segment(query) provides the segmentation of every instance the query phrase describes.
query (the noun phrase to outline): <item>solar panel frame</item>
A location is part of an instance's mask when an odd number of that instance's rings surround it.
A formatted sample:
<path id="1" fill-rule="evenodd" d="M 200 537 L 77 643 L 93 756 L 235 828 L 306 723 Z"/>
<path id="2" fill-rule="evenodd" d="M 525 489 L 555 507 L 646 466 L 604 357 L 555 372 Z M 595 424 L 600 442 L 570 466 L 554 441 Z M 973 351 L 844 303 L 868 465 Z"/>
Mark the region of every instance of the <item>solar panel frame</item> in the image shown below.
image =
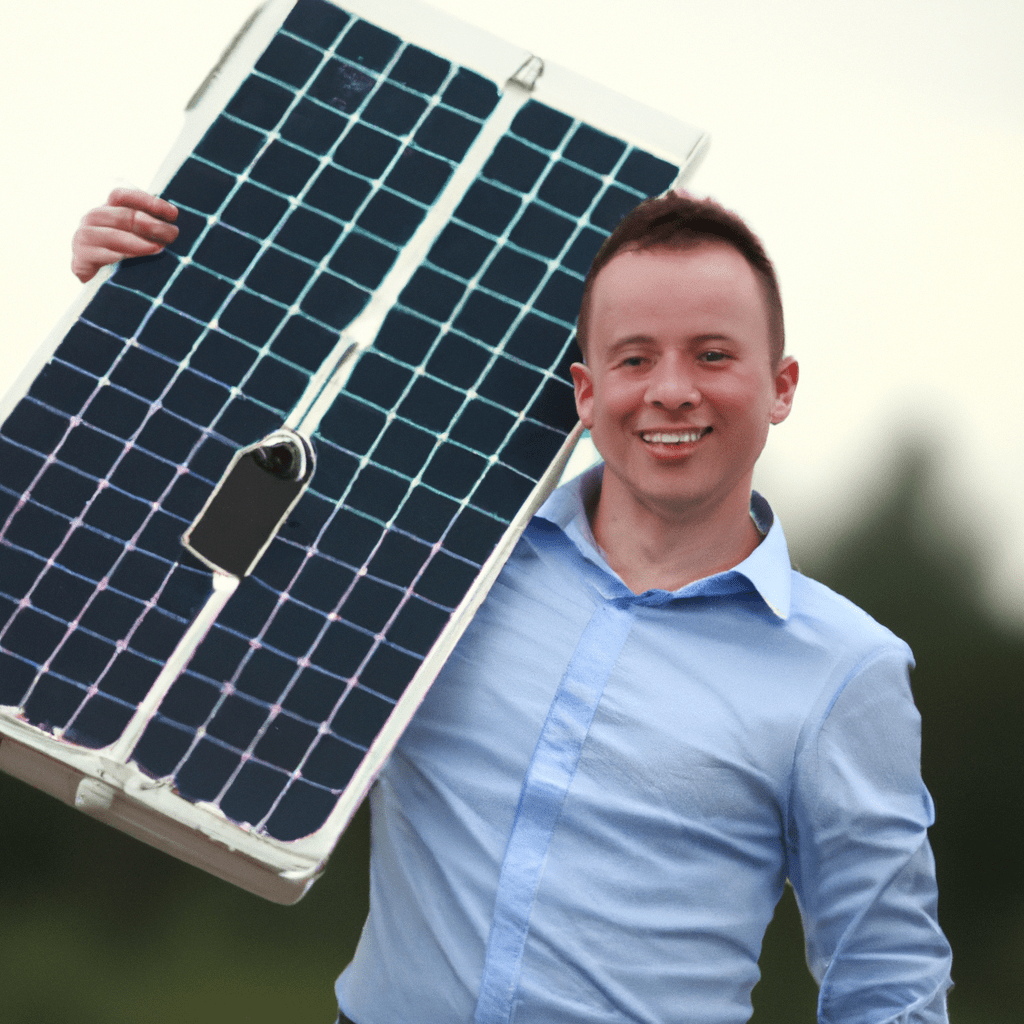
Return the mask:
<path id="1" fill-rule="evenodd" d="M 644 194 L 646 153 L 691 172 L 707 144 L 703 134 L 417 3 L 361 0 L 343 7 L 365 29 L 337 36 L 344 11 L 325 0 L 275 1 L 265 6 L 199 97 L 179 140 L 155 178 L 182 206 L 182 261 L 136 261 L 90 284 L 0 406 L 6 430 L 19 399 L 35 388 L 34 447 L 9 445 L 16 480 L 49 490 L 32 523 L 72 565 L 47 563 L 47 585 L 12 618 L 47 670 L 102 673 L 121 663 L 86 618 L 131 622 L 145 687 L 121 671 L 106 697 L 101 685 L 74 713 L 119 701 L 131 714 L 119 739 L 94 750 L 58 739 L 20 715 L 0 712 L 0 767 L 156 845 L 271 899 L 293 903 L 313 880 L 533 512 L 560 475 L 581 431 L 564 421 L 553 460 L 551 435 L 539 461 L 527 440 L 510 445 L 525 430 L 544 433 L 556 367 L 534 355 L 546 330 L 571 332 L 588 255 L 621 214 Z M 251 601 L 238 602 L 240 578 L 215 572 L 211 580 L 186 563 L 163 577 L 135 542 L 149 529 L 148 550 L 171 551 L 208 494 L 195 479 L 217 483 L 234 450 L 201 426 L 231 409 L 241 380 L 257 394 L 278 394 L 285 420 L 249 397 L 220 435 L 240 448 L 283 426 L 316 440 L 319 476 L 309 486 L 313 545 L 277 544 L 264 572 L 289 577 L 280 555 L 299 560 L 262 633 L 244 631 Z M 371 649 L 420 665 L 399 693 L 350 686 L 328 710 L 323 691 L 290 681 L 261 723 L 252 689 L 283 669 L 282 643 L 306 671 L 329 679 L 329 663 L 352 648 L 329 640 L 341 619 L 302 600 L 342 569 L 349 594 L 359 596 Z M 277 839 L 264 828 L 290 786 L 332 778 L 344 758 L 328 723 L 353 695 L 392 710 L 327 815 L 309 836 Z M 374 558 L 385 558 L 384 541 L 431 551 L 404 589 L 385 573 L 382 581 L 329 552 L 371 522 L 383 523 Z M 132 761 L 166 700 L 194 719 L 188 756 L 170 773 L 140 771 Z M 506 528 L 494 549 L 462 538 L 456 550 L 440 545 L 459 525 L 429 527 L 437 502 Z M 74 549 L 68 518 L 132 566 L 74 610 L 96 575 L 95 555 Z M 321 350 L 307 365 L 274 354 L 285 323 L 320 326 Z M 201 670 L 210 635 L 248 648 L 219 692 Z M 220 800 L 249 812 L 273 769 L 292 773 L 259 822 L 225 812 Z M 85 408 L 88 420 L 73 423 L 77 465 L 32 455 L 47 438 L 52 453 L 62 441 L 60 420 Z M 199 340 L 149 342 L 174 308 L 193 316 Z M 313 166 L 336 183 L 372 174 L 366 194 L 331 187 L 304 206 Z M 106 327 L 137 341 L 117 357 L 103 331 L 82 328 L 79 317 L 99 301 Z M 144 458 L 130 443 L 118 456 L 115 430 L 133 422 L 159 456 Z M 436 621 L 440 636 L 426 643 L 402 615 L 403 602 Z M 144 364 L 145 395 L 119 387 L 128 362 Z M 388 426 L 375 432 L 338 414 L 350 402 Z M 375 186 L 403 154 L 415 159 L 394 190 Z M 338 307 L 338 282 L 368 298 L 360 312 Z M 495 84 L 493 108 L 471 74 L 440 70 L 439 57 Z M 133 490 L 102 482 L 133 456 Z M 266 257 L 260 293 L 223 275 L 253 273 Z M 345 167 L 331 160 L 357 128 L 362 137 Z M 104 282 L 132 281 L 112 307 Z M 280 231 L 257 222 L 289 207 Z M 295 292 L 296 266 L 319 268 Z M 76 358 L 52 363 L 57 347 L 71 344 Z M 102 472 L 100 489 L 89 498 L 85 477 Z M 259 660 L 259 681 L 248 682 L 245 666 Z M 480 567 L 466 594 L 455 582 Z M 418 345 L 424 323 L 442 333 Z M 312 717 L 329 711 L 311 744 Z M 424 422 L 449 402 L 448 418 Z M 332 141 L 345 117 L 350 134 Z M 329 431 L 344 427 L 345 448 Z M 423 445 L 419 469 L 409 452 Z M 345 511 L 347 529 L 331 531 Z M 396 310 L 407 330 L 392 329 Z"/>

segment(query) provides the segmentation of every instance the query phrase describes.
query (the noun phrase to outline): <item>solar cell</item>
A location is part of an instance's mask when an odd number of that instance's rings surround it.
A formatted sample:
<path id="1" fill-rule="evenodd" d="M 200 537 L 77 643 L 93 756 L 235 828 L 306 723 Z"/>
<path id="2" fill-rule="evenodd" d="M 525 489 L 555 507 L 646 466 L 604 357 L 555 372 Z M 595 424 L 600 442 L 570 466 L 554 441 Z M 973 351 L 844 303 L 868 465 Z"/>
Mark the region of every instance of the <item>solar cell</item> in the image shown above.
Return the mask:
<path id="1" fill-rule="evenodd" d="M 180 237 L 162 255 L 124 262 L 93 288 L 50 347 L 47 361 L 0 428 L 0 730 L 0 765 L 274 900 L 294 901 L 313 878 L 535 507 L 558 477 L 578 433 L 568 374 L 575 318 L 588 261 L 621 214 L 645 196 L 669 188 L 700 153 L 701 134 L 553 68 L 520 51 L 410 3 L 274 0 L 199 107 L 161 193 L 179 207 Z"/>

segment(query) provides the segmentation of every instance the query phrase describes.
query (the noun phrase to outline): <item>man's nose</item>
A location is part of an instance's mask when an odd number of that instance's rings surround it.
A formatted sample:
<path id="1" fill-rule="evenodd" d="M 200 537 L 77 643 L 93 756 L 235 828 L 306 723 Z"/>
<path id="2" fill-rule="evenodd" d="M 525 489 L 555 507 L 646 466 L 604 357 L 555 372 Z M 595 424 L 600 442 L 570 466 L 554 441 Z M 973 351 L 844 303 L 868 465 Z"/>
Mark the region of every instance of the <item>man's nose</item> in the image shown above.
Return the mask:
<path id="1" fill-rule="evenodd" d="M 699 404 L 701 400 L 701 394 L 692 370 L 676 360 L 661 360 L 651 373 L 646 397 L 648 402 L 659 407 L 672 410 Z"/>

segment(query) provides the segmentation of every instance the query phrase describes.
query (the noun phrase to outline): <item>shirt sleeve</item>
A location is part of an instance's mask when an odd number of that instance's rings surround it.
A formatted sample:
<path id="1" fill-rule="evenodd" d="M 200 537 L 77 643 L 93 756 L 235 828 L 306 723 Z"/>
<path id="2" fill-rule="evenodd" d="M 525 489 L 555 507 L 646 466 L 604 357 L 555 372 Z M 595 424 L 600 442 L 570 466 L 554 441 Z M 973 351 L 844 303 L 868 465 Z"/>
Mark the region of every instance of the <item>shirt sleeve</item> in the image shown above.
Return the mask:
<path id="1" fill-rule="evenodd" d="M 951 950 L 938 924 L 935 870 L 926 830 L 934 818 L 932 801 L 920 777 L 920 718 L 912 700 L 908 679 L 909 649 L 890 649 L 866 659 L 825 699 L 806 724 L 796 758 L 789 821 L 789 871 L 804 921 L 808 963 L 819 985 L 818 1024 L 946 1024 L 946 993 L 950 985 Z"/>

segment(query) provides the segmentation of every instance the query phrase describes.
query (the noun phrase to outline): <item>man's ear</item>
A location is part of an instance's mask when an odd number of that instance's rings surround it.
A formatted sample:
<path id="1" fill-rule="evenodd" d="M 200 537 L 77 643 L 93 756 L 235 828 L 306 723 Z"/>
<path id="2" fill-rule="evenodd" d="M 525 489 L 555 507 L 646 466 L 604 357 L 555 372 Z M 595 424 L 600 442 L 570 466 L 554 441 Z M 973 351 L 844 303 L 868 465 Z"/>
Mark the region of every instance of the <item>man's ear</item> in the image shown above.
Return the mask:
<path id="1" fill-rule="evenodd" d="M 579 418 L 584 427 L 589 430 L 592 423 L 593 383 L 591 372 L 584 363 L 576 362 L 570 366 L 570 372 L 573 378 L 576 407 Z"/>
<path id="2" fill-rule="evenodd" d="M 799 367 L 795 358 L 790 356 L 783 359 L 775 371 L 774 383 L 776 398 L 772 408 L 771 419 L 771 424 L 778 424 L 787 418 L 790 413 L 799 377 Z"/>

